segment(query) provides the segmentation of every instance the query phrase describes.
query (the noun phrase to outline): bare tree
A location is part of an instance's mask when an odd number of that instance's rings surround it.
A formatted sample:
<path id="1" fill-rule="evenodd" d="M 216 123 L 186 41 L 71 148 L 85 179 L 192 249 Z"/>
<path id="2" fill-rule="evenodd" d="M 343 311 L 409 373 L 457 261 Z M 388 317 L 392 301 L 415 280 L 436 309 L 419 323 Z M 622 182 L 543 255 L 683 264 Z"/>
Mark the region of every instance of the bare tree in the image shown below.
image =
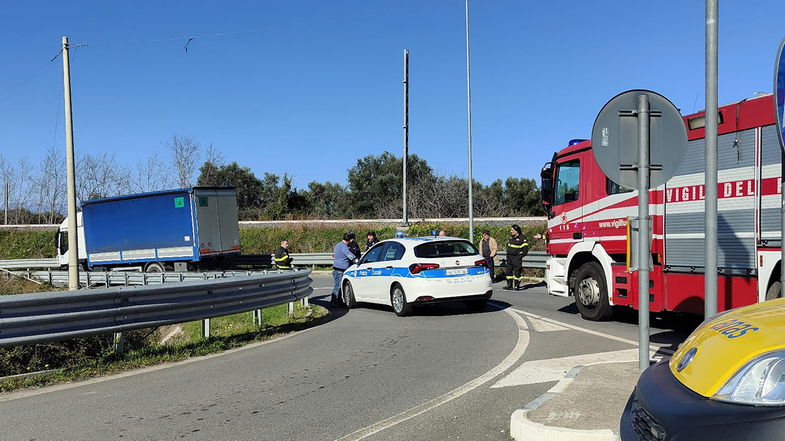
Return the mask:
<path id="1" fill-rule="evenodd" d="M 177 185 L 183 188 L 192 186 L 194 181 L 194 176 L 201 157 L 201 145 L 190 137 L 179 137 L 175 135 L 165 144 L 171 154 L 172 165 L 174 166 L 174 175 Z"/>
<path id="2" fill-rule="evenodd" d="M 40 164 L 39 176 L 36 181 L 37 192 L 39 200 L 37 210 L 40 219 L 45 223 L 54 223 L 65 209 L 66 176 L 65 169 L 65 161 L 62 150 L 53 146 L 49 148 L 45 157 Z"/>
<path id="3" fill-rule="evenodd" d="M 117 195 L 130 192 L 131 185 L 130 172 L 125 168 L 117 164 L 114 154 L 102 153 L 97 155 L 87 154 L 79 157 L 76 166 L 76 177 L 77 197 L 81 201 Z"/>
<path id="4" fill-rule="evenodd" d="M 148 160 L 138 162 L 130 183 L 130 190 L 137 193 L 168 189 L 176 185 L 175 184 L 167 165 L 162 159 L 159 153 L 155 152 L 146 159 Z"/>

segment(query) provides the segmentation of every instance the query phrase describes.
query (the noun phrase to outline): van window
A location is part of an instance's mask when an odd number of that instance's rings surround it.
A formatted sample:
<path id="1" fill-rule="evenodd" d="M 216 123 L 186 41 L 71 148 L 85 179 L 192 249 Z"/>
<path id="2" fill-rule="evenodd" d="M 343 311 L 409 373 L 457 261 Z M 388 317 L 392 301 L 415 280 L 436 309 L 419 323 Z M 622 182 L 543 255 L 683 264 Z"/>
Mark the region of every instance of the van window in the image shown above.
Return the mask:
<path id="1" fill-rule="evenodd" d="M 554 206 L 578 200 L 579 194 L 580 161 L 576 159 L 559 164 L 557 172 L 557 178 L 555 188 Z"/>

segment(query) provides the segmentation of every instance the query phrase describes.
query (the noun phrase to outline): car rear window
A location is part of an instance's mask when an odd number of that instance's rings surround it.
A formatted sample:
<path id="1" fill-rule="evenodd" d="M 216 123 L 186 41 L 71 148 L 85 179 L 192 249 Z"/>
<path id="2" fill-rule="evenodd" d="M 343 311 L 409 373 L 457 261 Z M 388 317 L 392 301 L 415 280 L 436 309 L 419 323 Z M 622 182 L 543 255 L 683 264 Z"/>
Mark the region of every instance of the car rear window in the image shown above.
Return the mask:
<path id="1" fill-rule="evenodd" d="M 480 253 L 478 251 L 469 241 L 434 241 L 419 245 L 414 248 L 414 253 L 416 257 L 423 258 L 436 258 L 462 256 L 476 255 Z"/>

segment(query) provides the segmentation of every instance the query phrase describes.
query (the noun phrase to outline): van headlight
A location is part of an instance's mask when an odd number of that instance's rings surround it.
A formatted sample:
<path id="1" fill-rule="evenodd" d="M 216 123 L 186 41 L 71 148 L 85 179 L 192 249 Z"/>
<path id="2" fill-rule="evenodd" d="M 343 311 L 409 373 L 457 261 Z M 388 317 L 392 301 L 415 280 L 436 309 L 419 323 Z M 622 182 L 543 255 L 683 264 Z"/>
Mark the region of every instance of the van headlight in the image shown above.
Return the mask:
<path id="1" fill-rule="evenodd" d="M 731 378 L 712 398 L 717 400 L 740 404 L 767 406 L 785 405 L 785 350 L 779 350 L 761 355 L 749 362 L 737 372 Z"/>

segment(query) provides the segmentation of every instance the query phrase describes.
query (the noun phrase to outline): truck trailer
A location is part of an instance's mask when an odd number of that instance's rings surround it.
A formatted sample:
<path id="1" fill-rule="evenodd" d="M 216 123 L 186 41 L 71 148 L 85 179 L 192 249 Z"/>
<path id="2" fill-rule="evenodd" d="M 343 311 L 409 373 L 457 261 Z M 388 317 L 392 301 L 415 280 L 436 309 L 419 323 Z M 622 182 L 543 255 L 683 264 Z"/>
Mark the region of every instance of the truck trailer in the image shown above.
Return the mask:
<path id="1" fill-rule="evenodd" d="M 542 170 L 543 202 L 548 213 L 546 283 L 550 294 L 574 297 L 579 311 L 585 319 L 600 320 L 610 318 L 614 306 L 638 307 L 637 277 L 630 271 L 628 258 L 635 244 L 629 226 L 629 218 L 637 215 L 638 192 L 615 184 L 606 177 L 595 161 L 590 140 L 577 140 L 555 154 Z M 769 94 L 722 106 L 718 110 L 718 309 L 722 311 L 782 296 L 780 277 L 780 213 L 782 153 L 776 131 L 773 97 Z M 649 191 L 649 210 L 652 220 L 651 263 L 649 299 L 651 312 L 670 311 L 702 314 L 704 306 L 705 232 L 704 206 L 705 192 L 705 111 L 683 117 L 688 133 L 688 147 L 685 157 L 676 174 L 663 185 Z"/>
<path id="2" fill-rule="evenodd" d="M 78 258 L 81 268 L 89 270 L 114 268 L 121 269 L 139 269 L 149 272 L 160 272 L 170 270 L 184 271 L 200 268 L 213 268 L 222 266 L 227 260 L 240 253 L 238 214 L 235 189 L 231 188 L 193 187 L 97 199 L 83 202 L 77 219 L 78 231 Z M 61 267 L 67 267 L 69 257 L 67 219 L 60 226 L 56 236 L 57 259 Z"/>

